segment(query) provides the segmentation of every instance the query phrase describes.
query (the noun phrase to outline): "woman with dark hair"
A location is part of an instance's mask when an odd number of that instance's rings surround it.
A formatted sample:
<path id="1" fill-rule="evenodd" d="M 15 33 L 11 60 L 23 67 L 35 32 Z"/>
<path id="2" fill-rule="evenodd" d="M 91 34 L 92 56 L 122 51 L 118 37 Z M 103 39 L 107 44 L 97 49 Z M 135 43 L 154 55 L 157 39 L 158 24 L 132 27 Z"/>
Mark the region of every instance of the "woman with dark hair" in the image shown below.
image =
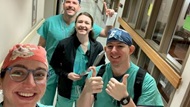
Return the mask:
<path id="1" fill-rule="evenodd" d="M 60 41 L 57 46 L 53 54 L 50 64 L 55 71 L 55 72 L 58 76 L 58 98 L 56 103 L 56 107 L 73 107 L 73 103 L 77 100 L 80 94 L 86 78 L 86 76 L 79 75 L 87 69 L 88 69 L 88 67 L 92 66 L 95 59 L 98 54 L 102 51 L 103 51 L 103 46 L 99 42 L 95 40 L 93 36 L 94 36 L 92 28 L 93 24 L 93 20 L 92 16 L 88 13 L 86 12 L 82 12 L 76 17 L 75 26 L 75 30 L 73 34 L 69 37 Z M 97 65 L 100 65 L 105 63 L 105 55 L 101 60 Z"/>
<path id="2" fill-rule="evenodd" d="M 5 58 L 0 70 L 0 88 L 3 92 L 3 100 L 0 104 L 0 107 L 54 107 L 52 106 L 47 106 L 39 103 L 38 101 L 41 99 L 45 92 L 48 76 L 48 64 L 45 49 L 40 46 L 38 46 L 31 44 L 15 44 L 9 51 Z"/>

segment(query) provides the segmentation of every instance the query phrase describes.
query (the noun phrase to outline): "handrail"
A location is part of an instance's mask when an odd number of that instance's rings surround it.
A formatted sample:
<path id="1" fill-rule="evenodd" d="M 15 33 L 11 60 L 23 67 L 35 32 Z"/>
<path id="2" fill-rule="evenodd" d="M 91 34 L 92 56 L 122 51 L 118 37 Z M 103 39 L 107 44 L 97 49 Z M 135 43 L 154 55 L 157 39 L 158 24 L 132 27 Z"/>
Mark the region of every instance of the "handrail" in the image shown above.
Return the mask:
<path id="1" fill-rule="evenodd" d="M 176 89 L 179 87 L 181 80 L 181 76 L 178 74 L 176 72 L 160 55 L 145 42 L 141 36 L 140 38 L 140 35 L 133 30 L 120 16 L 118 19 L 118 21 L 123 28 L 127 31 L 129 32 L 133 39 L 138 45 L 142 50 L 150 59 L 157 67 L 161 72 Z"/>

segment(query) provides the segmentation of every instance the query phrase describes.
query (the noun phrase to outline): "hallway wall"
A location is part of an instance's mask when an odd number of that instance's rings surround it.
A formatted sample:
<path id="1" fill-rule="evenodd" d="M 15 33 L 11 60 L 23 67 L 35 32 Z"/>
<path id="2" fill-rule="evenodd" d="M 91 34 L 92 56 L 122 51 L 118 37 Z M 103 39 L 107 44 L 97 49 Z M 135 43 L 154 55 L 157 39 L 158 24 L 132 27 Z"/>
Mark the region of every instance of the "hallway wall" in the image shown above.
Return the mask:
<path id="1" fill-rule="evenodd" d="M 2 62 L 5 57 L 5 56 L 9 50 L 13 45 L 17 43 L 21 43 L 25 38 L 28 34 L 29 36 L 31 35 L 30 41 L 26 43 L 31 43 L 36 44 L 38 43 L 39 35 L 34 30 L 45 20 L 42 18 L 49 16 L 53 15 L 53 12 L 46 14 L 47 16 L 45 17 L 45 10 L 47 13 L 48 9 L 44 8 L 47 3 L 45 3 L 45 0 L 37 0 L 37 16 L 36 23 L 33 27 L 32 24 L 32 1 L 34 0 L 16 0 L 18 1 L 12 0 L 5 0 L 7 1 L 0 0 L 0 5 L 1 9 L 0 10 L 0 14 L 2 15 L 0 18 L 0 41 L 1 39 L 0 46 L 0 67 L 2 63 Z M 81 5 L 81 11 L 85 11 L 90 13 L 93 16 L 94 20 L 95 23 L 104 28 L 105 26 L 101 12 L 94 0 L 82 0 Z M 98 37 L 98 41 L 102 43 L 103 46 L 105 46 L 106 38 Z M 0 101 L 2 101 L 2 93 L 0 90 Z M 52 6 L 55 4 L 51 4 Z M 107 58 L 106 61 L 108 61 Z M 32 30 L 32 35 L 31 33 Z"/>
<path id="2" fill-rule="evenodd" d="M 1 14 L 0 21 L 0 57 L 0 64 L 5 56 L 5 55 L 8 51 L 8 49 L 12 47 L 14 44 L 19 43 L 25 38 L 25 37 L 35 26 L 39 22 L 43 19 L 44 5 L 44 0 L 37 0 L 37 9 L 36 11 L 37 13 L 36 23 L 33 27 L 32 24 L 32 1 L 34 0 L 0 0 L 0 8 L 1 6 L 0 13 Z"/>

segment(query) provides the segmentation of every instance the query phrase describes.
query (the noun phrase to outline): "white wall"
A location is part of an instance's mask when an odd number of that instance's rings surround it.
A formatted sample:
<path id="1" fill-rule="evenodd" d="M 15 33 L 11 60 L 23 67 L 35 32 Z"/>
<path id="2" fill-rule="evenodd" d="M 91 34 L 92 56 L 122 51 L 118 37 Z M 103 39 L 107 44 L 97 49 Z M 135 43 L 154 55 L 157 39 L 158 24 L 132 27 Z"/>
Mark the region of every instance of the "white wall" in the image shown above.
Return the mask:
<path id="1" fill-rule="evenodd" d="M 183 26 L 184 22 L 184 17 L 187 9 L 190 2 L 190 0 L 186 0 L 184 3 L 184 6 L 182 10 L 181 15 L 180 15 L 178 24 L 179 26 Z"/>
<path id="2" fill-rule="evenodd" d="M 2 62 L 10 47 L 11 48 L 14 44 L 19 43 L 25 38 L 25 36 L 33 29 L 32 26 L 32 0 L 0 0 L 0 8 L 1 6 L 0 13 L 1 14 L 0 21 L 0 63 Z M 38 1 L 37 10 L 37 20 L 36 24 L 42 20 L 44 15 L 44 0 L 36 0 Z"/>
<path id="3" fill-rule="evenodd" d="M 120 26 L 119 22 L 118 24 L 118 19 L 120 16 L 121 18 L 123 13 L 125 2 L 125 0 L 120 0 L 120 3 L 124 6 L 122 7 L 119 6 L 118 8 L 118 12 L 116 22 L 115 27 L 119 28 Z"/>
<path id="4" fill-rule="evenodd" d="M 183 97 L 184 97 L 187 90 L 188 86 L 190 82 L 190 77 L 189 79 L 190 71 L 189 73 L 190 69 L 190 65 L 189 67 L 190 63 L 190 56 L 189 54 L 187 62 L 182 75 L 182 77 L 181 75 L 182 79 L 181 83 L 179 87 L 176 91 L 175 93 L 171 104 L 170 107 L 180 107 L 181 103 L 182 103 Z"/>
<path id="5" fill-rule="evenodd" d="M 51 16 L 56 14 L 56 9 L 57 1 L 59 0 L 45 0 L 44 14 L 44 18 L 47 18 Z"/>

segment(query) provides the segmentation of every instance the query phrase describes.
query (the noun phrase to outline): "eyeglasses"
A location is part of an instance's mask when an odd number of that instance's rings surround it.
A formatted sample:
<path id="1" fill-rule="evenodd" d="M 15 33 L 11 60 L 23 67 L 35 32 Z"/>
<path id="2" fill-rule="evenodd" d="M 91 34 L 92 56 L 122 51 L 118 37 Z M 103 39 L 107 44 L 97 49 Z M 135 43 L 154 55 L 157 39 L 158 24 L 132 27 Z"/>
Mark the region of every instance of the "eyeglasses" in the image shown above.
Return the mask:
<path id="1" fill-rule="evenodd" d="M 33 79 L 34 77 L 35 82 L 37 82 L 37 83 L 42 81 L 46 79 L 48 77 L 48 73 L 45 69 L 41 68 L 39 68 L 35 70 L 28 69 L 24 67 L 20 67 L 19 65 L 19 67 L 15 66 L 11 67 L 9 67 L 3 70 L 2 72 L 9 71 L 9 75 L 12 80 L 18 82 L 24 81 L 28 76 L 30 72 L 33 74 Z"/>

